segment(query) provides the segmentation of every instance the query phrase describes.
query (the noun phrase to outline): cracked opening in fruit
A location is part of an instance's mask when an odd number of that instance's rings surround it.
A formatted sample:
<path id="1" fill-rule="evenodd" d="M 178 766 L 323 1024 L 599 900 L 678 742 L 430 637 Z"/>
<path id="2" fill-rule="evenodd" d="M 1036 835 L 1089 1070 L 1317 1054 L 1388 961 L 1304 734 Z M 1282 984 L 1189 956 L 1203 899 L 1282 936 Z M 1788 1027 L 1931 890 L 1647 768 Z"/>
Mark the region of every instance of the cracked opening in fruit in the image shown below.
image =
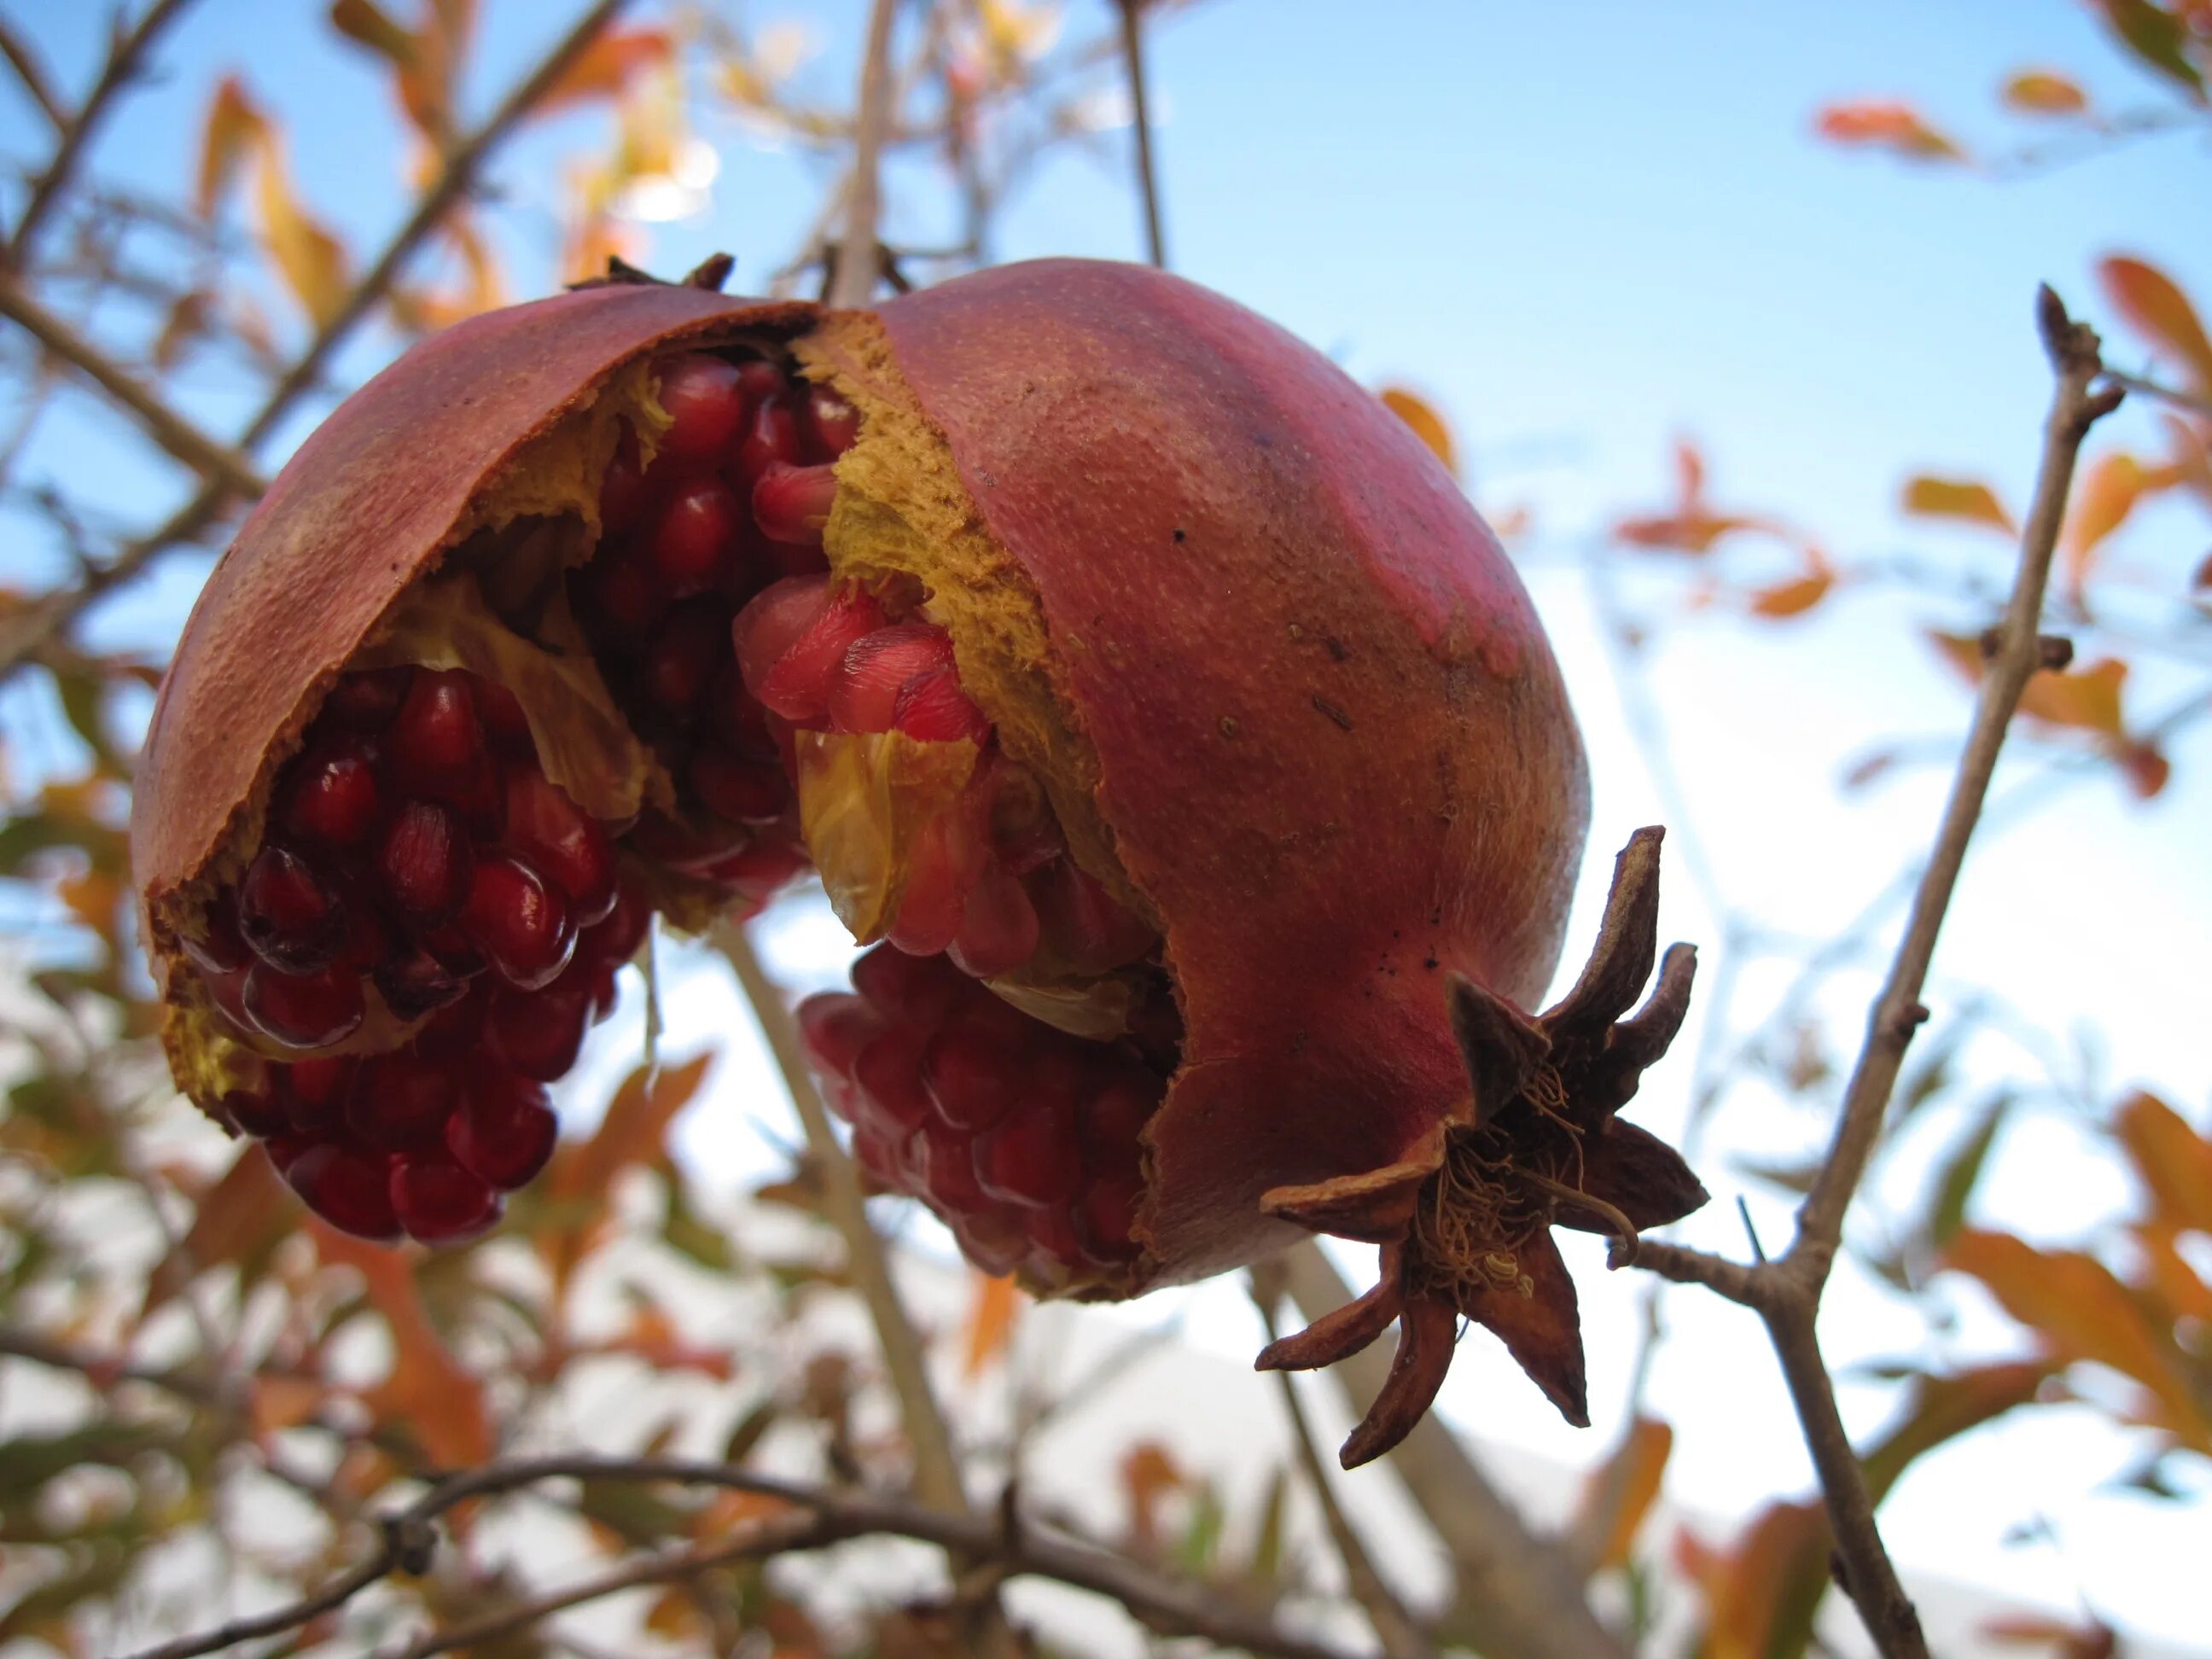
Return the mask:
<path id="1" fill-rule="evenodd" d="M 185 1075 L 326 1220 L 362 1236 L 447 1243 L 480 1234 L 550 1156 L 556 1131 L 544 1087 L 568 1072 L 657 910 L 687 929 L 755 910 L 813 862 L 856 939 L 888 941 L 855 972 L 860 994 L 810 1004 L 806 1030 L 863 1164 L 880 1184 L 930 1202 L 979 1263 L 1065 1291 L 1127 1278 L 1145 1174 L 1139 1136 L 1175 1067 L 1180 1032 L 1155 927 L 1118 867 L 1083 786 L 1085 747 L 1051 695 L 1036 601 L 975 525 L 936 439 L 853 357 L 760 338 L 635 365 L 520 455 L 479 501 L 450 549 L 346 666 L 198 894 L 173 1042 Z"/>

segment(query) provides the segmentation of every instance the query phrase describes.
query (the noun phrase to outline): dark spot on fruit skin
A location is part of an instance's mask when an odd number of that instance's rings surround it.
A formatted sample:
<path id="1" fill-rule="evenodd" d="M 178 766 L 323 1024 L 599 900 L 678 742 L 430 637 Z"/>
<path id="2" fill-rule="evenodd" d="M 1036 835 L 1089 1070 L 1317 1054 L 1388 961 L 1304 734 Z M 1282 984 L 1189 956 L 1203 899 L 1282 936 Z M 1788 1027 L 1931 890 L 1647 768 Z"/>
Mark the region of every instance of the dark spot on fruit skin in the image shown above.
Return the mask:
<path id="1" fill-rule="evenodd" d="M 1185 530 L 1180 527 L 1176 527 L 1171 533 L 1173 541 L 1179 544 L 1184 543 L 1187 538 L 1187 533 Z"/>
<path id="2" fill-rule="evenodd" d="M 1239 728 L 1237 721 L 1232 717 L 1224 715 L 1219 721 L 1219 729 L 1224 738 L 1232 739 L 1237 737 Z"/>
<path id="3" fill-rule="evenodd" d="M 1423 965 L 1425 970 L 1434 972 L 1440 965 L 1439 959 L 1434 956 L 1429 956 L 1424 959 Z"/>
<path id="4" fill-rule="evenodd" d="M 1325 638 L 1324 644 L 1332 659 L 1340 662 L 1347 660 L 1351 653 L 1348 648 L 1340 641 L 1333 636 Z"/>
<path id="5" fill-rule="evenodd" d="M 1352 722 L 1349 714 L 1316 693 L 1311 698 L 1312 705 L 1317 711 L 1347 732 L 1352 729 Z"/>

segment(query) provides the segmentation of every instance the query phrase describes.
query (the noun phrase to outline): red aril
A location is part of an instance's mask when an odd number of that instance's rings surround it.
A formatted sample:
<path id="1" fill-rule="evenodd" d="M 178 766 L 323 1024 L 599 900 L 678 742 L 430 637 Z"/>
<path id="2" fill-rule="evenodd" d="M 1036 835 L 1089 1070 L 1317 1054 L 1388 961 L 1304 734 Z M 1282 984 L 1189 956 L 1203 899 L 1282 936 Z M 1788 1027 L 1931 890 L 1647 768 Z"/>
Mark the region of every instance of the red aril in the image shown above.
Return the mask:
<path id="1" fill-rule="evenodd" d="M 738 552 L 744 509 L 736 495 L 717 478 L 692 479 L 678 487 L 664 501 L 649 534 L 653 568 L 666 593 L 679 597 L 703 592 L 715 586 Z"/>
<path id="2" fill-rule="evenodd" d="M 390 1198 L 389 1159 L 384 1155 L 323 1142 L 284 1151 L 279 1168 L 287 1182 L 310 1208 L 332 1225 L 349 1234 L 376 1241 L 388 1241 L 398 1237 L 400 1230 Z M 278 1143 L 269 1142 L 272 1163 L 279 1163 Z"/>
<path id="3" fill-rule="evenodd" d="M 387 732 L 387 744 L 398 779 L 408 790 L 443 791 L 463 786 L 486 764 L 487 745 L 467 675 L 459 671 L 423 671 L 417 672 Z"/>
<path id="4" fill-rule="evenodd" d="M 695 797 L 712 813 L 736 823 L 762 824 L 775 823 L 792 804 L 790 785 L 781 769 L 771 761 L 744 760 L 717 744 L 708 744 L 694 752 L 686 774 Z"/>
<path id="5" fill-rule="evenodd" d="M 386 830 L 377 855 L 377 870 L 383 890 L 403 916 L 417 928 L 434 927 L 453 915 L 467 896 L 473 862 L 465 833 L 452 810 L 434 802 L 418 799 L 406 802 Z"/>
<path id="6" fill-rule="evenodd" d="M 946 668 L 919 675 L 900 685 L 893 702 L 890 719 L 891 727 L 917 740 L 947 742 L 964 739 L 980 742 L 989 734 L 989 726 L 981 711 L 965 694 L 953 669 Z"/>
<path id="7" fill-rule="evenodd" d="M 659 441 L 664 453 L 680 461 L 700 462 L 715 459 L 733 441 L 746 411 L 746 398 L 737 367 L 720 358 L 687 353 L 662 367 L 655 396 L 672 422 Z"/>
<path id="8" fill-rule="evenodd" d="M 519 697 L 509 689 L 493 681 L 476 678 L 471 684 L 479 719 L 492 748 L 514 760 L 534 757 L 534 741 L 526 711 Z"/>
<path id="9" fill-rule="evenodd" d="M 754 484 L 750 501 L 752 514 L 760 531 L 770 542 L 801 546 L 820 546 L 837 486 L 833 467 L 828 465 L 802 466 L 773 461 L 760 472 Z"/>
<path id="10" fill-rule="evenodd" d="M 1042 1209 L 1063 1206 L 1074 1197 L 1083 1183 L 1081 1152 L 1073 1113 L 1063 1102 L 1030 1103 L 979 1136 L 974 1143 L 975 1172 L 984 1193 L 1002 1201 Z"/>
<path id="11" fill-rule="evenodd" d="M 512 855 L 481 860 L 475 867 L 460 915 L 461 927 L 502 977 L 517 988 L 533 991 L 550 982 L 568 965 L 577 936 L 565 902 L 532 864 Z"/>
<path id="12" fill-rule="evenodd" d="M 501 1209 L 500 1200 L 487 1182 L 445 1156 L 411 1153 L 395 1159 L 391 1169 L 389 1194 L 395 1218 L 404 1231 L 423 1244 L 452 1244 L 479 1237 L 497 1222 Z"/>
<path id="13" fill-rule="evenodd" d="M 649 702 L 665 715 L 684 716 L 701 701 L 728 647 L 726 625 L 720 612 L 709 604 L 695 602 L 670 613 L 643 653 L 640 681 Z"/>
<path id="14" fill-rule="evenodd" d="M 617 878 L 614 845 L 599 822 L 574 804 L 567 793 L 533 767 L 510 767 L 507 775 L 507 846 L 525 856 L 555 884 L 567 900 L 572 917 L 580 927 L 589 927 L 605 919 L 616 902 Z"/>
<path id="15" fill-rule="evenodd" d="M 817 462 L 833 460 L 852 447 L 859 434 L 860 414 L 850 401 L 832 389 L 818 383 L 808 386 L 799 409 L 799 422 L 802 447 L 808 459 Z"/>
<path id="16" fill-rule="evenodd" d="M 625 424 L 615 453 L 600 481 L 598 507 L 602 538 L 620 537 L 635 524 L 648 499 L 635 432 Z"/>
<path id="17" fill-rule="evenodd" d="M 288 1128 L 301 1133 L 323 1133 L 335 1127 L 343 1118 L 359 1062 L 349 1056 L 302 1059 L 275 1071 L 277 1097 L 281 1100 Z"/>
<path id="18" fill-rule="evenodd" d="M 295 1049 L 319 1049 L 340 1042 L 359 1028 L 366 1013 L 359 978 L 343 968 L 331 967 L 307 975 L 287 975 L 258 962 L 246 975 L 241 994 L 242 1008 L 255 1027 L 276 1042 Z"/>
<path id="19" fill-rule="evenodd" d="M 747 684 L 768 711 L 802 726 L 824 720 L 835 678 L 848 649 L 861 638 L 885 624 L 883 603 L 866 589 L 855 588 L 836 593 L 758 679 L 752 678 L 750 663 L 741 655 L 741 665 L 747 667 Z"/>
<path id="20" fill-rule="evenodd" d="M 750 696 L 831 602 L 830 583 L 827 576 L 803 575 L 781 578 L 756 595 L 738 614 L 732 626 L 732 638 L 742 689 Z M 740 708 L 725 725 L 732 725 L 746 717 Z"/>
<path id="21" fill-rule="evenodd" d="M 552 1082 L 565 1075 L 576 1061 L 592 1013 L 592 979 L 591 963 L 574 963 L 557 980 L 532 993 L 501 985 L 493 988 L 484 1029 L 491 1051 L 518 1076 L 542 1082 Z"/>
<path id="22" fill-rule="evenodd" d="M 928 1120 L 931 1103 L 921 1079 L 921 1054 L 927 1040 L 923 1035 L 907 1028 L 891 1027 L 881 1030 L 863 1045 L 853 1062 L 851 1079 L 866 1097 L 866 1106 L 859 1120 L 888 1136 L 912 1132 Z"/>
<path id="23" fill-rule="evenodd" d="M 295 764 L 280 817 L 285 828 L 306 840 L 328 848 L 349 848 L 365 839 L 375 827 L 380 804 L 372 751 L 360 740 L 348 740 L 310 753 Z"/>
<path id="24" fill-rule="evenodd" d="M 933 1031 L 966 997 L 967 983 L 939 957 L 913 956 L 893 947 L 869 951 L 852 966 L 854 988 L 873 1008 L 889 1018 Z"/>
<path id="25" fill-rule="evenodd" d="M 180 938 L 181 949 L 189 960 L 205 975 L 216 975 L 240 973 L 254 959 L 239 932 L 236 890 L 230 887 L 221 890 L 205 909 L 200 931 Z"/>
<path id="26" fill-rule="evenodd" d="M 543 1087 L 487 1066 L 471 1068 L 465 1101 L 447 1122 L 447 1146 L 456 1162 L 502 1192 L 518 1189 L 533 1178 L 551 1158 L 557 1136 L 557 1123 Z"/>
<path id="27" fill-rule="evenodd" d="M 798 434 L 795 419 L 781 394 L 764 397 L 752 410 L 734 455 L 734 475 L 749 494 L 754 483 L 774 464 L 796 461 L 798 454 Z"/>
<path id="28" fill-rule="evenodd" d="M 1011 972 L 1035 955 L 1040 936 L 1038 916 L 1020 882 L 1000 863 L 990 860 L 969 891 L 960 925 L 948 948 L 952 960 L 964 971 L 980 978 L 990 978 Z"/>
<path id="29" fill-rule="evenodd" d="M 459 1101 L 458 1079 L 450 1065 L 404 1049 L 377 1056 L 362 1065 L 346 1109 L 347 1124 L 360 1144 L 386 1152 L 400 1152 L 441 1144 L 446 1121 Z"/>
<path id="30" fill-rule="evenodd" d="M 264 847 L 247 870 L 239 889 L 236 922 L 244 942 L 262 963 L 288 973 L 307 974 L 326 967 L 335 959 L 347 938 L 347 914 L 335 886 L 301 854 L 274 844 Z"/>
<path id="31" fill-rule="evenodd" d="M 858 733 L 889 731 L 893 727 L 899 696 L 909 684 L 924 676 L 951 670 L 953 653 L 950 636 L 941 629 L 925 623 L 908 623 L 876 629 L 851 643 L 834 673 L 826 708 L 831 730 Z"/>
<path id="32" fill-rule="evenodd" d="M 239 1133 L 261 1139 L 289 1133 L 291 1125 L 284 1103 L 269 1091 L 254 1090 L 232 1090 L 220 1097 L 218 1116 Z"/>

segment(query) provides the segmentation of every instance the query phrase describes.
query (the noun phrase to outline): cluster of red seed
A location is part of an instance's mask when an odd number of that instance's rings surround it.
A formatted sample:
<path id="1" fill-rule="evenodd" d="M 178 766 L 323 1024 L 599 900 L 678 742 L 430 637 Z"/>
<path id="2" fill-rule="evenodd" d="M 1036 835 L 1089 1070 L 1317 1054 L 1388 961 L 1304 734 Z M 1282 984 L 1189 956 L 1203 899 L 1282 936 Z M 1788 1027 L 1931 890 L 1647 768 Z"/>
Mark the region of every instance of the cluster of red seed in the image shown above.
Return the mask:
<path id="1" fill-rule="evenodd" d="M 1164 1078 L 1128 1042 L 1097 1043 L 1072 1037 L 1023 1014 L 938 957 L 916 957 L 883 945 L 860 959 L 852 973 L 858 994 L 819 994 L 801 1006 L 799 1021 L 832 1108 L 853 1127 L 854 1154 L 883 1187 L 922 1197 L 955 1233 L 969 1259 L 994 1273 L 1023 1269 L 1043 1282 L 1065 1287 L 1127 1263 L 1138 1254 L 1130 1232 L 1143 1182 L 1139 1135 L 1163 1096 Z"/>
<path id="2" fill-rule="evenodd" d="M 602 541 L 592 560 L 574 576 L 576 600 L 601 671 L 633 721 L 678 782 L 683 804 L 674 816 L 649 812 L 633 832 L 638 849 L 688 875 L 724 884 L 754 908 L 806 866 L 792 787 L 777 733 L 738 673 L 731 626 L 739 610 L 780 579 L 799 574 L 827 580 L 822 535 L 836 488 L 832 462 L 854 442 L 859 419 L 852 406 L 827 388 L 794 384 L 775 363 L 693 353 L 661 364 L 656 397 L 671 419 L 649 468 L 641 468 L 634 434 L 627 434 L 601 484 Z"/>
<path id="3" fill-rule="evenodd" d="M 743 682 L 774 720 L 798 728 L 858 735 L 896 731 L 916 740 L 983 744 L 977 768 L 956 802 L 919 830 L 888 938 L 911 955 L 948 953 L 961 969 L 981 979 L 1009 974 L 1046 951 L 1060 975 L 1101 975 L 1146 955 L 1155 938 L 1069 856 L 1059 823 L 1032 775 L 1002 756 L 986 720 L 962 690 L 947 631 L 911 615 L 902 620 L 884 598 L 860 586 L 834 587 L 826 576 L 787 578 L 760 594 L 738 617 L 734 638 Z"/>
<path id="4" fill-rule="evenodd" d="M 641 944 L 647 915 L 619 879 L 613 836 L 543 775 L 523 710 L 505 690 L 461 672 L 399 668 L 348 675 L 328 698 L 304 746 L 277 780 L 267 838 L 235 885 L 219 891 L 188 951 L 216 1006 L 240 1032 L 301 1056 L 264 1066 L 260 1085 L 228 1094 L 222 1106 L 235 1127 L 259 1139 L 301 1196 L 334 1224 L 364 1236 L 450 1242 L 481 1232 L 499 1216 L 501 1194 L 527 1182 L 550 1154 L 556 1127 L 542 1087 L 572 1065 L 587 1024 L 612 1006 L 615 972 Z M 366 1058 L 335 1052 L 374 1018 L 420 1029 L 405 1046 Z"/>

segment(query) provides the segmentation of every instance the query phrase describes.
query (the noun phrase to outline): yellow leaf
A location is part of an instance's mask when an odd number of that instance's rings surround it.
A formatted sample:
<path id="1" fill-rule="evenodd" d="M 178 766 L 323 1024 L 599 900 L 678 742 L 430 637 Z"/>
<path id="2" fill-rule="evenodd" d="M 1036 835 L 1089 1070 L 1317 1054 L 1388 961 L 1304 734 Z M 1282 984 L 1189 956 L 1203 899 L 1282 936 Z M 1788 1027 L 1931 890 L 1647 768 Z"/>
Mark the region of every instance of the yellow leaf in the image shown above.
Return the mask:
<path id="1" fill-rule="evenodd" d="M 1905 512 L 1923 516 L 1958 518 L 1983 524 L 2009 535 L 2016 534 L 2016 524 L 1989 485 L 1977 480 L 1953 479 L 1920 474 L 1907 480 L 1902 502 Z"/>
<path id="2" fill-rule="evenodd" d="M 1459 474 L 1455 445 L 1448 423 L 1430 402 L 1411 390 L 1395 385 L 1382 387 L 1377 393 L 1382 402 L 1407 426 L 1436 456 L 1455 478 Z"/>
<path id="3" fill-rule="evenodd" d="M 1164 1497 L 1188 1484 L 1188 1478 L 1166 1448 L 1158 1442 L 1146 1439 L 1133 1445 L 1121 1460 L 1120 1479 L 1130 1509 L 1129 1540 L 1132 1553 L 1145 1556 L 1156 1552 L 1161 1539 L 1159 1505 Z"/>
<path id="4" fill-rule="evenodd" d="M 1671 1425 L 1654 1419 L 1639 1417 L 1632 1422 L 1611 1458 L 1586 1482 L 1577 1532 L 1596 1545 L 1594 1564 L 1596 1570 L 1628 1565 L 1631 1548 L 1644 1518 L 1659 1493 L 1672 1443 Z"/>
<path id="5" fill-rule="evenodd" d="M 1820 136 L 1837 143 L 1887 149 L 1905 159 L 1923 162 L 1954 162 L 1965 161 L 1965 152 L 1948 137 L 1927 125 L 1908 105 L 1871 100 L 1827 106 L 1816 117 L 1816 129 Z"/>
<path id="6" fill-rule="evenodd" d="M 2146 261 L 2118 255 L 2103 259 L 2096 268 L 2108 301 L 2128 325 L 2147 338 L 2154 347 L 2177 360 L 2198 389 L 2212 390 L 2212 342 L 2192 303 L 2172 279 Z"/>
<path id="7" fill-rule="evenodd" d="M 967 1322 L 964 1365 L 965 1375 L 972 1380 L 1006 1349 L 1019 1308 L 1020 1296 L 1011 1277 L 988 1276 L 979 1272 L 974 1273 L 975 1294 Z"/>
<path id="8" fill-rule="evenodd" d="M 278 137 L 272 127 L 264 135 L 257 195 L 264 243 L 270 258 L 284 281 L 317 325 L 329 323 L 343 304 L 349 290 L 348 260 L 342 245 L 303 209 L 292 189 Z"/>
<path id="9" fill-rule="evenodd" d="M 210 217 L 252 148 L 266 132 L 266 119 L 251 100 L 236 76 L 227 76 L 218 85 L 205 122 L 195 198 L 195 209 L 202 218 Z"/>
<path id="10" fill-rule="evenodd" d="M 2150 1198 L 2155 1218 L 2176 1228 L 2212 1234 L 2212 1145 L 2167 1105 L 2149 1093 L 2138 1091 L 2120 1107 L 2114 1128 Z"/>
<path id="11" fill-rule="evenodd" d="M 2080 671 L 2039 671 L 2029 678 L 2018 708 L 2022 716 L 2047 726 L 2090 731 L 2114 738 L 2124 735 L 2122 691 L 2128 672 L 2126 663 L 2106 658 Z M 1936 632 L 1929 637 L 1946 659 L 1970 683 L 1978 684 L 1988 668 L 1978 638 Z"/>
<path id="12" fill-rule="evenodd" d="M 1776 1504 L 1763 1512 L 1729 1548 L 1708 1546 L 1686 1531 L 1678 1536 L 1675 1553 L 1677 1568 L 1694 1584 L 1705 1602 L 1705 1627 L 1699 1651 L 1708 1659 L 1766 1659 L 1771 1653 L 1790 1650 L 1778 1642 L 1796 1604 L 1817 1598 L 1825 1579 L 1826 1542 L 1830 1534 L 1824 1510 L 1815 1504 Z"/>
<path id="13" fill-rule="evenodd" d="M 2055 71 L 2030 70 L 2016 72 L 2004 82 L 2001 94 L 2003 102 L 2017 112 L 2041 117 L 2080 115 L 2087 109 L 2088 99 L 2081 87 L 2069 78 Z"/>
<path id="14" fill-rule="evenodd" d="M 2196 1449 L 2212 1451 L 2212 1425 L 2207 1425 L 2189 1381 L 2175 1362 L 2169 1333 L 2162 1342 L 2127 1289 L 2102 1263 L 2084 1253 L 2040 1251 L 2011 1235 L 1969 1230 L 1960 1234 L 1947 1254 L 1947 1265 L 1979 1279 L 2011 1316 L 2033 1329 L 2054 1354 L 2065 1359 L 2097 1363 L 2139 1382 L 2153 1398 L 2148 1419 Z"/>

